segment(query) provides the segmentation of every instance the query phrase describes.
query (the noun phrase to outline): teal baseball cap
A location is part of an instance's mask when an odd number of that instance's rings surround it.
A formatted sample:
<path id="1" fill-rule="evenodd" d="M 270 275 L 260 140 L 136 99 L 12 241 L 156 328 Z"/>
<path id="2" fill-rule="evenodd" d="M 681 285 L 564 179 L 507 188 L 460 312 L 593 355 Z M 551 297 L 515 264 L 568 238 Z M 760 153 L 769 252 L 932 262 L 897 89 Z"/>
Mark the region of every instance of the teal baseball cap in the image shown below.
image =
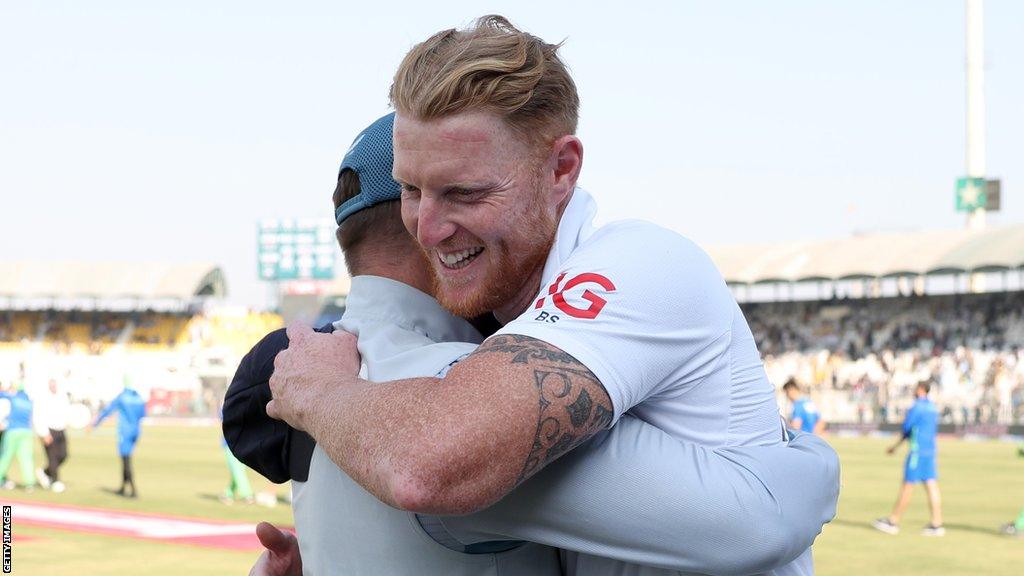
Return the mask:
<path id="1" fill-rule="evenodd" d="M 395 114 L 391 113 L 378 119 L 356 136 L 341 162 L 339 174 L 346 169 L 351 169 L 358 175 L 360 186 L 360 193 L 347 200 L 335 209 L 335 222 L 340 226 L 346 218 L 359 211 L 382 202 L 401 199 L 400 185 L 392 178 L 393 156 L 392 133 Z"/>

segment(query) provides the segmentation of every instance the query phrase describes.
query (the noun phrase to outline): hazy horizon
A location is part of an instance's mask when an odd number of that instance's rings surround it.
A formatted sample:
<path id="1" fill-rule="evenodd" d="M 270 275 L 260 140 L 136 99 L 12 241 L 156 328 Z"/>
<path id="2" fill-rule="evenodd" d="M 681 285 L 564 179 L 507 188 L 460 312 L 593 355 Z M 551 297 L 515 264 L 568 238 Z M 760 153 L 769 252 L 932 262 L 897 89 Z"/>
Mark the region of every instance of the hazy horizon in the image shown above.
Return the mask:
<path id="1" fill-rule="evenodd" d="M 357 132 L 386 111 L 390 77 L 407 48 L 437 31 L 494 11 L 549 41 L 566 40 L 561 51 L 579 87 L 585 160 L 580 183 L 598 199 L 601 221 L 637 217 L 663 224 L 705 245 L 814 239 L 883 231 L 963 227 L 964 216 L 954 211 L 954 179 L 964 174 L 964 2 L 794 2 L 677 2 L 651 5 L 596 2 L 499 2 L 403 3 L 386 11 L 337 3 L 181 2 L 163 6 L 123 2 L 5 4 L 0 7 L 0 63 L 6 82 L 0 96 L 0 191 L 8 208 L 0 234 L 0 260 L 210 261 L 223 267 L 234 304 L 264 303 L 268 288 L 256 278 L 256 229 L 262 218 L 328 218 L 338 162 Z M 1003 210 L 988 217 L 991 224 L 1023 223 L 1024 110 L 1024 2 L 989 0 L 985 5 L 988 175 L 1003 179 Z"/>

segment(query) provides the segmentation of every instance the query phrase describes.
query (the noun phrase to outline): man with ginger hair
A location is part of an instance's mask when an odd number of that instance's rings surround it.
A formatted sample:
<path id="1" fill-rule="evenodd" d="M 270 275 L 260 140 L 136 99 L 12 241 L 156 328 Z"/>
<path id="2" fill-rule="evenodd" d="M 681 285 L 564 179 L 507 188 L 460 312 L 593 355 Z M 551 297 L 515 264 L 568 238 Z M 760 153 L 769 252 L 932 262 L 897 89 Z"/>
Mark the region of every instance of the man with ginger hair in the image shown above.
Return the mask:
<path id="1" fill-rule="evenodd" d="M 834 513 L 834 495 L 806 499 L 804 486 L 827 486 L 835 473 L 820 456 L 820 443 L 811 437 L 797 437 L 789 444 L 713 450 L 672 439 L 662 431 L 629 415 L 526 481 L 494 507 L 457 520 L 464 530 L 472 530 L 472 545 L 446 534 L 443 519 L 411 514 L 384 505 L 344 474 L 308 436 L 268 417 L 265 411 L 274 357 L 290 343 L 283 329 L 264 337 L 242 360 L 227 392 L 224 405 L 224 432 L 228 445 L 238 458 L 274 482 L 292 480 L 293 509 L 298 539 L 263 523 L 256 532 L 267 548 L 254 567 L 252 576 L 288 576 L 302 571 L 308 574 L 484 574 L 493 569 L 507 575 L 561 574 L 555 551 L 529 541 L 630 562 L 701 573 L 732 574 L 777 564 L 808 545 Z M 334 197 L 337 236 L 353 281 L 343 318 L 331 326 L 357 333 L 366 378 L 380 380 L 439 374 L 471 352 L 483 338 L 469 323 L 444 311 L 432 296 L 429 266 L 401 222 L 399 185 L 391 179 L 391 113 L 361 132 L 343 160 Z M 771 538 L 765 538 L 758 526 L 775 525 Z M 638 511 L 658 510 L 656 518 Z"/>
<path id="2" fill-rule="evenodd" d="M 522 482 L 629 412 L 678 440 L 722 451 L 737 446 L 785 446 L 788 436 L 780 423 L 775 396 L 742 313 L 710 259 L 691 242 L 653 224 L 633 220 L 593 228 L 596 204 L 577 184 L 584 150 L 575 134 L 578 103 L 575 87 L 554 46 L 515 28 L 502 17 L 490 16 L 464 31 L 445 30 L 412 49 L 401 64 L 390 93 L 397 112 L 394 129 L 394 174 L 402 189 L 402 217 L 430 262 L 437 299 L 447 308 L 466 318 L 489 312 L 504 326 L 441 378 L 412 378 L 376 384 L 360 379 L 354 339 L 292 327 L 290 348 L 277 356 L 267 413 L 309 433 L 338 466 L 379 499 L 395 507 L 430 514 L 464 514 L 493 504 Z M 572 551 L 564 559 L 573 574 L 658 574 L 662 571 Z M 812 573 L 810 547 L 792 554 L 773 574 Z M 441 525 L 459 542 L 472 541 L 476 532 L 456 518 L 441 518 Z M 835 453 L 822 442 L 817 447 L 822 465 L 839 470 Z M 823 493 L 838 494 L 838 474 L 832 484 L 817 487 Z M 765 538 L 774 537 L 775 526 L 762 526 Z"/>

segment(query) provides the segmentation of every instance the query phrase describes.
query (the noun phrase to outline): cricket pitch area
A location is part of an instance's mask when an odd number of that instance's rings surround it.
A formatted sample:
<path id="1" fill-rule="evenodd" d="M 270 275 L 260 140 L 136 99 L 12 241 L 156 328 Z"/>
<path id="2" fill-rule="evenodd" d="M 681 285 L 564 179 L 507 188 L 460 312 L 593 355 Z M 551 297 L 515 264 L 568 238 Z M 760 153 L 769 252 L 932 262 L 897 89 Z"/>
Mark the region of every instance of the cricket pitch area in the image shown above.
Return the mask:
<path id="1" fill-rule="evenodd" d="M 68 490 L 58 495 L 38 488 L 29 494 L 20 489 L 0 492 L 3 503 L 13 505 L 13 573 L 40 576 L 75 574 L 114 575 L 144 572 L 149 576 L 246 574 L 261 550 L 252 529 L 262 519 L 283 527 L 294 525 L 288 504 L 282 501 L 273 508 L 241 503 L 226 505 L 218 501 L 229 479 L 217 426 L 146 426 L 134 457 L 139 499 L 126 499 L 112 493 L 119 483 L 120 471 L 113 426 L 106 426 L 90 434 L 72 430 L 69 439 L 69 460 L 60 472 Z M 998 534 L 999 525 L 1014 519 L 1024 505 L 1024 458 L 1017 457 L 1017 446 L 1009 442 L 939 439 L 939 471 L 947 533 L 943 538 L 927 538 L 918 533 L 928 518 L 923 489 L 915 495 L 898 536 L 888 536 L 869 527 L 872 519 L 886 514 L 892 506 L 901 477 L 902 457 L 884 455 L 889 439 L 828 437 L 841 455 L 843 482 L 838 517 L 827 526 L 815 545 L 816 574 L 825 576 L 854 574 L 927 575 L 944 574 L 1009 575 L 1018 573 L 1024 554 L 1024 539 L 1012 539 Z M 273 486 L 250 471 L 250 479 L 256 491 Z M 45 462 L 37 441 L 35 466 Z M 17 466 L 12 466 L 11 477 L 19 482 Z M 283 485 L 276 490 L 282 498 L 289 490 Z"/>

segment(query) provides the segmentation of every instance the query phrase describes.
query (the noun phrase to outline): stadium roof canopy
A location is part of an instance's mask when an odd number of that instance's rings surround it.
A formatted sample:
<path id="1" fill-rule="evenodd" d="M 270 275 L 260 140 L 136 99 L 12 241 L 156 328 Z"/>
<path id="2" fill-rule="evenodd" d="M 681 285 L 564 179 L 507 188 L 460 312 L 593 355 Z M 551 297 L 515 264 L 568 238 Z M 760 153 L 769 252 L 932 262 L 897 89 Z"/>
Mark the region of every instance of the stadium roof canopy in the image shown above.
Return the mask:
<path id="1" fill-rule="evenodd" d="M 226 296 L 226 286 L 223 274 L 219 267 L 209 263 L 138 263 L 116 262 L 54 262 L 32 261 L 28 262 L 0 262 L 0 297 L 31 299 L 106 300 L 121 299 L 154 300 L 160 299 L 189 300 L 204 296 Z"/>
<path id="2" fill-rule="evenodd" d="M 890 277 L 973 272 L 992 272 L 1024 268 L 1024 224 L 978 230 L 949 230 L 858 236 L 843 239 L 775 244 L 719 246 L 707 250 L 729 284 L 869 279 Z"/>

